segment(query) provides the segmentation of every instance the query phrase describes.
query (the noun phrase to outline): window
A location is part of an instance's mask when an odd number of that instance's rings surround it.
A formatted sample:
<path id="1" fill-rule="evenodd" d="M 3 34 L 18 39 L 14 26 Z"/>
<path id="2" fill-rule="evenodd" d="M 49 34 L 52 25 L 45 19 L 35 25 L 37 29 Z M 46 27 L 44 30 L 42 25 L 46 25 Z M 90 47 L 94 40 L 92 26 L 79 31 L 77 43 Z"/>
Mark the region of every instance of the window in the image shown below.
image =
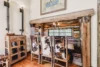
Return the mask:
<path id="1" fill-rule="evenodd" d="M 72 36 L 72 29 L 53 29 L 55 30 L 52 29 L 50 30 L 49 31 L 49 36 Z"/>

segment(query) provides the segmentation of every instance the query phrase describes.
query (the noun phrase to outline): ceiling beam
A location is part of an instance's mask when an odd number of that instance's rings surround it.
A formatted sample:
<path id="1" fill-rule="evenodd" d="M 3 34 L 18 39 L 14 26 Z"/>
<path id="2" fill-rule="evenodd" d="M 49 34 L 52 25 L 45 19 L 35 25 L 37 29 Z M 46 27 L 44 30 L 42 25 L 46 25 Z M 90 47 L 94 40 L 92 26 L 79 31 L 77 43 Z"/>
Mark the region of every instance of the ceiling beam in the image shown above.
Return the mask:
<path id="1" fill-rule="evenodd" d="M 39 23 L 46 23 L 53 22 L 66 21 L 73 20 L 86 16 L 93 16 L 94 14 L 94 10 L 92 9 L 88 9 L 86 10 L 80 11 L 71 13 L 67 13 L 67 14 L 60 15 L 49 17 L 43 18 L 32 20 L 31 19 L 30 24 Z"/>

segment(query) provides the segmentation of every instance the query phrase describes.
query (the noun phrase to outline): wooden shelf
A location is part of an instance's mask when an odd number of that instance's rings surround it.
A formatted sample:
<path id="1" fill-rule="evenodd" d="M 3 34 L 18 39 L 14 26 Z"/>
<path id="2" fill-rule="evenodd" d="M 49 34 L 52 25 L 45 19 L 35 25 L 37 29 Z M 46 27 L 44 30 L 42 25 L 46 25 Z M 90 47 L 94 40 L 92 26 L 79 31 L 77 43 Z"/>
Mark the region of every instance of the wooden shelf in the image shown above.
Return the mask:
<path id="1" fill-rule="evenodd" d="M 20 60 L 26 57 L 24 56 L 20 58 Z"/>
<path id="2" fill-rule="evenodd" d="M 21 51 L 20 52 L 20 53 L 25 52 L 27 51 L 23 50 Z"/>
<path id="3" fill-rule="evenodd" d="M 18 46 L 15 46 L 10 48 L 14 49 L 12 48 L 18 48 Z"/>
<path id="4" fill-rule="evenodd" d="M 22 46 L 26 46 L 24 45 L 19 45 Z"/>
<path id="5" fill-rule="evenodd" d="M 17 60 L 13 60 L 11 64 L 13 64 L 19 61 Z"/>
<path id="6" fill-rule="evenodd" d="M 12 36 L 10 36 L 8 35 L 6 36 L 6 42 L 7 42 L 6 46 L 8 46 L 7 50 L 8 49 L 8 52 L 7 53 L 8 53 L 8 57 L 9 57 L 9 64 L 13 64 L 21 60 L 27 56 L 27 48 L 26 48 L 26 36 L 23 35 L 23 36 L 22 35 L 18 35 L 16 36 L 16 35 L 12 35 Z M 20 49 L 23 46 L 24 48 L 21 49 L 25 49 L 22 51 Z M 21 45 L 21 41 L 23 41 L 23 45 Z M 13 43 L 13 45 L 15 45 L 15 46 L 12 46 L 12 43 Z M 5 47 L 6 50 L 6 47 Z M 9 52 L 9 53 L 8 52 Z M 12 53 L 13 52 L 13 53 Z M 16 53 L 15 53 L 16 52 Z M 21 54 L 22 53 L 22 54 Z"/>
<path id="7" fill-rule="evenodd" d="M 11 56 L 18 55 L 18 53 L 14 53 L 16 54 L 12 54 Z"/>

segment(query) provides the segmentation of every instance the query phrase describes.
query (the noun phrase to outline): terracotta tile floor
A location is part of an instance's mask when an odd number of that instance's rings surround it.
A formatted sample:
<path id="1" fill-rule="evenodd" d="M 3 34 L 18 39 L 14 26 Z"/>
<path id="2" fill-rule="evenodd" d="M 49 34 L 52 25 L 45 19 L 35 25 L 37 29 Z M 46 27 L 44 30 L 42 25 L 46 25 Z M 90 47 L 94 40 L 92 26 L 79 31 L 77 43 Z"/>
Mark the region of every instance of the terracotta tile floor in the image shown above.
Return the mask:
<path id="1" fill-rule="evenodd" d="M 11 66 L 14 67 L 50 67 L 52 66 L 48 63 L 44 64 L 38 64 L 38 61 L 36 60 L 31 61 L 31 57 L 30 54 L 27 58 Z M 80 67 L 76 65 L 70 65 L 72 66 L 68 66 L 71 67 Z"/>

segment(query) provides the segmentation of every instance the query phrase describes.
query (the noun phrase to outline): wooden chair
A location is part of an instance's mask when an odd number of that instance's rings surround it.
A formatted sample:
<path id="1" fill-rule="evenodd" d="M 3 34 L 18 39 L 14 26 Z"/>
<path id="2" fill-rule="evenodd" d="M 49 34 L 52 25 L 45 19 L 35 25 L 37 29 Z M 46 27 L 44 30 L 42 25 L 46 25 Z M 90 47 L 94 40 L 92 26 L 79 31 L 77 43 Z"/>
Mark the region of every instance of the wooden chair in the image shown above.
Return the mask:
<path id="1" fill-rule="evenodd" d="M 8 63 L 8 59 L 7 56 L 1 55 L 0 56 L 0 67 L 9 67 Z"/>

